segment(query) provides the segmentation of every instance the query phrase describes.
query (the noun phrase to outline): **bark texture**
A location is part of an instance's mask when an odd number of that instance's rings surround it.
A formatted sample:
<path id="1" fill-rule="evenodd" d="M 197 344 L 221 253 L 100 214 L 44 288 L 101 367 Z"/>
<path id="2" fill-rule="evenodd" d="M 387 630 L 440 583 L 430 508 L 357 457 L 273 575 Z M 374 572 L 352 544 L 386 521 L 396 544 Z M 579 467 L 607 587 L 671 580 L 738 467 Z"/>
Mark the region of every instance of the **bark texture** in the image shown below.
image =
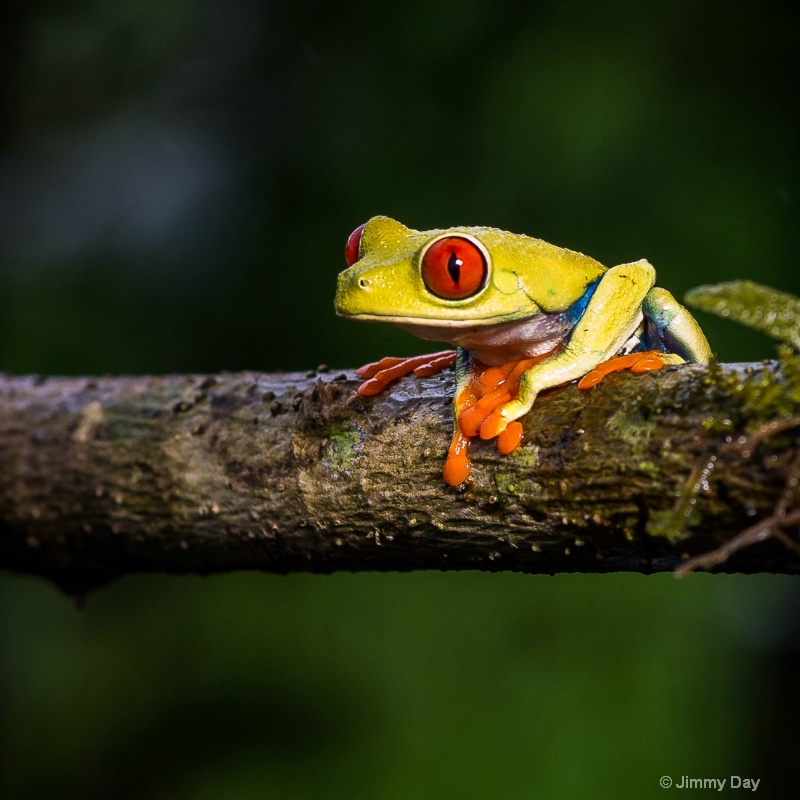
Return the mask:
<path id="1" fill-rule="evenodd" d="M 242 569 L 285 571 L 473 569 L 537 572 L 629 570 L 647 572 L 676 568 L 687 555 L 711 550 L 760 520 L 792 510 L 796 468 L 792 423 L 759 421 L 740 396 L 723 385 L 748 369 L 751 380 L 781 381 L 775 364 L 723 365 L 711 381 L 706 367 L 689 366 L 643 376 L 615 375 L 587 393 L 570 386 L 543 394 L 525 420 L 525 441 L 512 456 L 500 456 L 490 442 L 473 445 L 471 480 L 458 490 L 446 486 L 440 476 L 451 429 L 452 371 L 427 379 L 406 378 L 376 398 L 357 398 L 353 373 L 87 378 L 0 377 L 0 567 L 47 577 L 70 592 L 86 591 L 122 574 L 144 571 L 203 574 Z M 742 551 L 719 567 L 724 570 L 800 572 L 800 557 L 774 540 Z"/>

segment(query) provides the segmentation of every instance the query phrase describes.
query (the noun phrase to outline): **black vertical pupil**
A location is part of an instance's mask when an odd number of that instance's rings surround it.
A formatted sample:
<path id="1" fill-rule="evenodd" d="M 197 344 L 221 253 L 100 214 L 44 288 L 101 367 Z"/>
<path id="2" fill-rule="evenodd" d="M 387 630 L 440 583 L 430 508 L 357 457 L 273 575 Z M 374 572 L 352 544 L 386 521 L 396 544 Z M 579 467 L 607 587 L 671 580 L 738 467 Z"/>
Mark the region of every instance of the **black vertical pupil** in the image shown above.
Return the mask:
<path id="1" fill-rule="evenodd" d="M 460 280 L 460 271 L 462 263 L 462 260 L 458 258 L 455 252 L 452 252 L 448 260 L 447 267 L 447 271 L 453 282 L 453 283 L 458 284 Z"/>

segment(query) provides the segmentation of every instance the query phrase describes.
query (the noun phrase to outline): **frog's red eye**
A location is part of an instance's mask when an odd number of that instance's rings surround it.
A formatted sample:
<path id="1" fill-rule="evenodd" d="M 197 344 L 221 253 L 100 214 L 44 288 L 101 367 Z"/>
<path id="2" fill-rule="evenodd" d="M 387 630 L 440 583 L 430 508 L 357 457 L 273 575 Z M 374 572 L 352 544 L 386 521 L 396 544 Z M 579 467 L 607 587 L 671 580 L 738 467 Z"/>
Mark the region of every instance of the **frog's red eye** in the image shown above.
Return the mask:
<path id="1" fill-rule="evenodd" d="M 423 255 L 421 267 L 422 277 L 428 289 L 434 294 L 445 299 L 465 299 L 475 294 L 484 286 L 488 271 L 487 260 L 482 250 L 472 241 L 462 237 L 455 236 L 442 239 L 433 243 Z"/>
<path id="2" fill-rule="evenodd" d="M 355 229 L 348 237 L 345 249 L 345 258 L 347 266 L 352 266 L 359 258 L 359 251 L 362 234 L 366 224 L 366 222 Z"/>

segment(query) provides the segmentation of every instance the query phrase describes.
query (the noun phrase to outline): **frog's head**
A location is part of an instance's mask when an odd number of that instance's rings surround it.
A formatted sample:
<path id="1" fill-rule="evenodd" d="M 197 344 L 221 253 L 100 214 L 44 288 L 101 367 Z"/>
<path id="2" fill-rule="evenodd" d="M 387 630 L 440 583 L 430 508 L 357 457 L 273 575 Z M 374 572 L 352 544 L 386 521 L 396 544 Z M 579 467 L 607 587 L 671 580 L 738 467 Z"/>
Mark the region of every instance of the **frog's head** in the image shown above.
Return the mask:
<path id="1" fill-rule="evenodd" d="M 339 276 L 335 303 L 336 313 L 346 317 L 411 325 L 463 327 L 494 324 L 532 316 L 541 312 L 550 313 L 563 311 L 579 299 L 588 286 L 606 270 L 599 263 L 581 254 L 559 248 L 537 239 L 484 227 L 462 227 L 443 230 L 415 231 L 388 217 L 376 216 L 355 230 L 348 239 L 345 256 L 348 266 Z"/>

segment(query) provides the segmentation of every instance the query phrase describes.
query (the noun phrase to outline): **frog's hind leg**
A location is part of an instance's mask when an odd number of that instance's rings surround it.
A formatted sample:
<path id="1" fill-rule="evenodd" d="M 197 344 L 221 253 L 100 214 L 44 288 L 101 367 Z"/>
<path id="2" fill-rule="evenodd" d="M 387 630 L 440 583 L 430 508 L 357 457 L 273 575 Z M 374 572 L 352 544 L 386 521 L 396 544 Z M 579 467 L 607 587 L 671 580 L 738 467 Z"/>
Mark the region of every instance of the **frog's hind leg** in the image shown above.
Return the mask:
<path id="1" fill-rule="evenodd" d="M 643 305 L 643 310 L 647 324 L 647 335 L 655 349 L 660 349 L 682 356 L 685 361 L 704 364 L 710 361 L 712 354 L 710 346 L 699 325 L 686 308 L 677 302 L 670 292 L 658 287 L 653 287 L 646 296 Z"/>
<path id="2" fill-rule="evenodd" d="M 627 371 L 638 373 L 658 370 L 667 365 L 676 365 L 688 362 L 707 363 L 711 356 L 710 347 L 698 324 L 687 310 L 667 291 L 659 287 L 652 287 L 646 295 L 642 307 L 645 318 L 644 346 L 649 349 L 612 358 L 598 365 L 578 382 L 578 389 L 587 389 L 596 385 L 612 372 Z"/>

